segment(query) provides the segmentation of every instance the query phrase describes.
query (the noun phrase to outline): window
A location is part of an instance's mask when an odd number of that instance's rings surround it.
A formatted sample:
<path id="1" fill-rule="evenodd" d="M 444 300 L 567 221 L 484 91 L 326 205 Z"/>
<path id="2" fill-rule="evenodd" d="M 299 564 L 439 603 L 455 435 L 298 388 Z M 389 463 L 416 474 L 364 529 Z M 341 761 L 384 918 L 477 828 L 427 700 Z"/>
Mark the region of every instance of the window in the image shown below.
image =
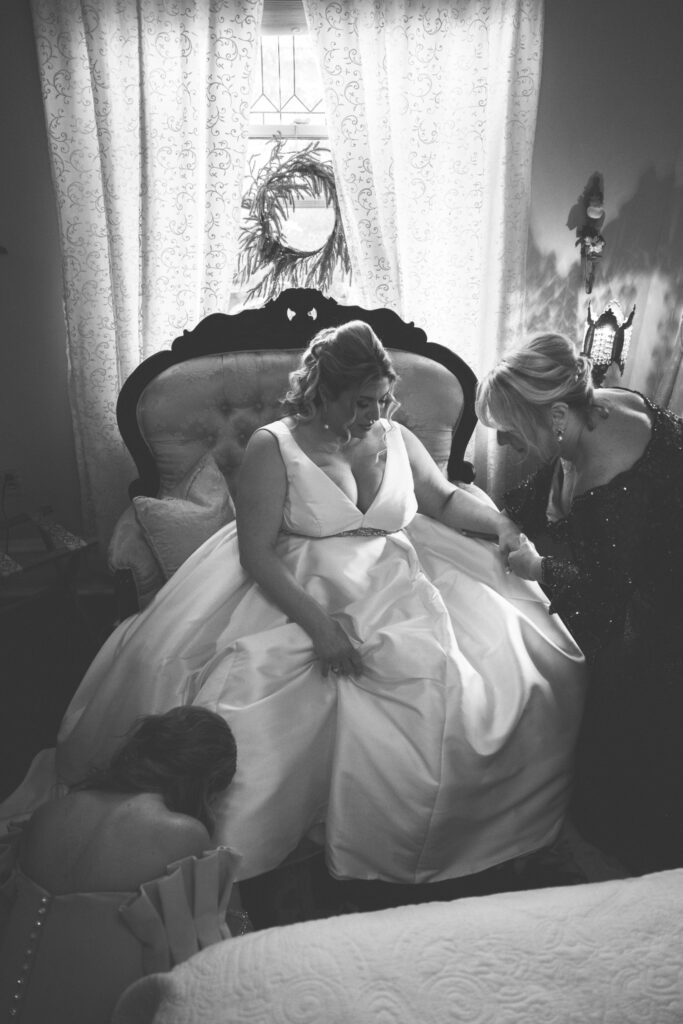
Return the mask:
<path id="1" fill-rule="evenodd" d="M 285 160 L 294 153 L 314 144 L 320 159 L 330 161 L 323 89 L 312 42 L 308 34 L 301 0 L 265 0 L 261 42 L 255 77 L 254 97 L 251 110 L 248 153 L 244 189 L 245 196 L 259 172 L 273 155 L 275 135 L 281 135 L 284 141 L 279 153 L 280 159 Z M 279 236 L 290 248 L 303 252 L 313 252 L 324 246 L 334 227 L 334 212 L 322 196 L 313 198 L 295 198 L 293 211 L 284 219 Z M 244 280 L 236 281 L 231 303 L 231 310 L 250 305 L 261 305 L 265 296 L 250 297 L 249 293 L 266 274 L 266 268 Z M 341 302 L 349 297 L 350 280 L 341 267 L 336 267 L 331 286 L 326 290 Z M 242 209 L 242 227 L 247 226 L 248 210 Z"/>
<path id="2" fill-rule="evenodd" d="M 251 138 L 271 137 L 276 128 L 288 137 L 327 138 L 327 131 L 322 86 L 310 38 L 307 34 L 297 32 L 286 35 L 262 35 L 257 71 L 257 95 L 251 106 Z"/>

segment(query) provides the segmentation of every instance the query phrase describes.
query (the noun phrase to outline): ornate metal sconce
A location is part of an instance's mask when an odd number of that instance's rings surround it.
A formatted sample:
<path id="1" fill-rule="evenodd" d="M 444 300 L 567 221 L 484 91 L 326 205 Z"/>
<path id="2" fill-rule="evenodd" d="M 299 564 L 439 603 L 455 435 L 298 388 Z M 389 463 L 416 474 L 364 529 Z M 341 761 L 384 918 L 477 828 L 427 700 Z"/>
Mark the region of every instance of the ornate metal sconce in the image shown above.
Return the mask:
<path id="1" fill-rule="evenodd" d="M 619 376 L 623 373 L 629 348 L 633 321 L 636 309 L 635 304 L 626 319 L 617 300 L 611 300 L 597 318 L 593 319 L 591 305 L 589 301 L 585 333 L 581 354 L 590 357 L 593 363 L 592 374 L 594 386 L 604 386 L 606 376 L 611 367 L 618 366 Z"/>

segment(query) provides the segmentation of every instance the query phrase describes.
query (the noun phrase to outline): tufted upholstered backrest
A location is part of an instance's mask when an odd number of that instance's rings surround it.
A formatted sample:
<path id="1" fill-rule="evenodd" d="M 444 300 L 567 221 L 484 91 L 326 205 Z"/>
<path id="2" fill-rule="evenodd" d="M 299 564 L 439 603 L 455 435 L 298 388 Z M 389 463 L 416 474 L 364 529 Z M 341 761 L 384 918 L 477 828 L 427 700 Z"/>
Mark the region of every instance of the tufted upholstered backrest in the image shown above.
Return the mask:
<path id="1" fill-rule="evenodd" d="M 301 350 L 251 351 L 201 356 L 169 367 L 146 386 L 138 402 L 137 417 L 140 432 L 155 461 L 159 474 L 159 492 L 171 492 L 206 452 L 210 452 L 226 478 L 231 494 L 236 497 L 238 472 L 247 442 L 256 428 L 283 416 L 283 411 L 279 401 L 287 389 L 289 372 L 298 365 Z M 394 419 L 406 425 L 420 438 L 445 473 L 449 461 L 454 430 L 462 416 L 464 402 L 462 386 L 449 370 L 422 355 L 388 349 L 400 379 L 396 391 L 401 404 Z"/>
<path id="2" fill-rule="evenodd" d="M 117 407 L 118 425 L 141 475 L 131 486 L 131 495 L 164 493 L 204 452 L 211 451 L 233 491 L 244 448 L 253 430 L 283 414 L 279 402 L 288 387 L 288 373 L 295 367 L 304 348 L 319 330 L 358 319 L 370 324 L 391 355 L 401 380 L 396 391 L 402 405 L 395 417 L 415 431 L 450 478 L 471 481 L 471 464 L 464 462 L 464 451 L 475 426 L 474 397 L 477 381 L 472 371 L 454 352 L 428 342 L 424 331 L 387 309 L 366 310 L 359 307 L 343 306 L 311 289 L 289 289 L 263 307 L 232 314 L 213 314 L 175 340 L 171 349 L 149 357 L 129 376 L 121 391 Z"/>
<path id="3" fill-rule="evenodd" d="M 288 375 L 296 366 L 304 348 L 319 330 L 358 319 L 369 323 L 388 350 L 400 379 L 396 391 L 401 404 L 394 417 L 418 435 L 444 473 L 454 480 L 472 481 L 472 466 L 464 460 L 465 449 L 475 426 L 474 397 L 477 382 L 470 368 L 452 351 L 428 342 L 424 331 L 387 309 L 366 310 L 359 307 L 345 307 L 311 289 L 289 289 L 263 307 L 232 314 L 212 314 L 173 342 L 172 348 L 145 359 L 123 384 L 117 406 L 118 427 L 140 473 L 129 489 L 131 498 L 172 496 L 208 453 L 222 472 L 233 498 L 237 495 L 239 469 L 247 442 L 256 428 L 282 416 L 280 401 L 288 386 Z M 142 607 L 141 588 L 144 583 L 145 601 L 159 584 L 159 567 L 142 536 L 138 505 L 129 507 L 118 521 L 110 546 L 110 564 L 114 572 L 121 616 Z"/>

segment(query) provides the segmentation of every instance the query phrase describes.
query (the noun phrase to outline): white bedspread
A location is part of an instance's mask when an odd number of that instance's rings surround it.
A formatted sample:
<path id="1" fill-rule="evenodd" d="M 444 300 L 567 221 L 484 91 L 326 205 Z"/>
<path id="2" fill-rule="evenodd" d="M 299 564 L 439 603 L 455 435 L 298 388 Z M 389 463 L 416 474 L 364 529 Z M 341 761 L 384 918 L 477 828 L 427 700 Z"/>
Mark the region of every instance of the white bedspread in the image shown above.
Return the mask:
<path id="1" fill-rule="evenodd" d="M 367 1024 L 619 1024 L 681 1024 L 683 1020 L 683 869 L 640 878 L 420 905 L 274 928 L 210 947 L 169 973 L 150 976 L 135 983 L 120 999 L 113 1024 Z"/>

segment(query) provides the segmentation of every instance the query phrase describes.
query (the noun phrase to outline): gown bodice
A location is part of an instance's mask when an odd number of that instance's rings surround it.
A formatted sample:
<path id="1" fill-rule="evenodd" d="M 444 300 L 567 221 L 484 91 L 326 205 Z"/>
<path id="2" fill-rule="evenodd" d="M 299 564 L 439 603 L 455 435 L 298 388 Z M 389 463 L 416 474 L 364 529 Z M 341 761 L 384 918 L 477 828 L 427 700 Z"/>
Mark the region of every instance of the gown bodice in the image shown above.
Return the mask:
<path id="1" fill-rule="evenodd" d="M 276 437 L 287 473 L 287 493 L 282 524 L 286 532 L 307 537 L 326 537 L 363 529 L 396 532 L 409 524 L 417 511 L 411 468 L 401 431 L 397 424 L 381 419 L 381 424 L 385 430 L 386 454 L 384 473 L 378 491 L 364 514 L 330 477 L 302 450 L 285 421 L 278 421 L 265 428 Z"/>

